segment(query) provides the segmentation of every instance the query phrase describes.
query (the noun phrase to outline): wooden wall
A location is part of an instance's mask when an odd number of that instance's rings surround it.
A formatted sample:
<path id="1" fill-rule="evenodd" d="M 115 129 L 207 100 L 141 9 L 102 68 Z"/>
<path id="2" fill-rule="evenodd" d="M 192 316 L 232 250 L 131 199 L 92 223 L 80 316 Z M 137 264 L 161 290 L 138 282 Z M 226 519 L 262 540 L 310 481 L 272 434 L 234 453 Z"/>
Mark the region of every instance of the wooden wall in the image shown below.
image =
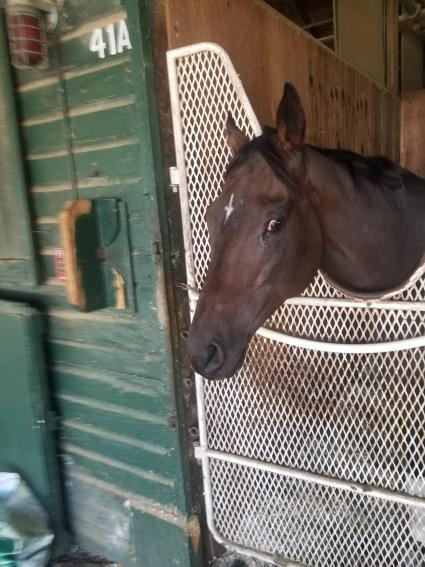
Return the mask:
<path id="1" fill-rule="evenodd" d="M 425 90 L 419 90 L 407 93 L 402 97 L 401 104 L 401 145 L 400 143 L 401 164 L 418 175 L 425 177 Z"/>
<path id="2" fill-rule="evenodd" d="M 306 108 L 309 141 L 315 145 L 347 148 L 367 154 L 373 153 L 384 154 L 398 161 L 399 143 L 399 98 L 365 77 L 267 5 L 259 0 L 162 0 L 162 17 L 170 49 L 201 41 L 217 42 L 227 50 L 241 79 L 261 123 L 273 124 L 275 112 L 282 93 L 284 80 L 293 82 L 300 92 Z"/>

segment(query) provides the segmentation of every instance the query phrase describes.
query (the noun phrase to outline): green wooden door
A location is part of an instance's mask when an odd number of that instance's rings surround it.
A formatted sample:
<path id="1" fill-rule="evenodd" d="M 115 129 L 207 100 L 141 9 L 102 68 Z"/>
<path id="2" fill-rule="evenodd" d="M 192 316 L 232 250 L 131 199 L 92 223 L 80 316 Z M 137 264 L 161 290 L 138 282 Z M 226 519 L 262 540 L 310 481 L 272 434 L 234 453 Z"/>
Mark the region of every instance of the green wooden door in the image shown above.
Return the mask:
<path id="1" fill-rule="evenodd" d="M 60 449 L 65 480 L 68 513 L 76 541 L 90 550 L 99 552 L 123 565 L 161 567 L 199 565 L 201 560 L 196 502 L 190 497 L 186 440 L 188 427 L 178 408 L 184 403 L 169 333 L 173 318 L 166 294 L 168 278 L 163 243 L 166 220 L 162 204 L 164 189 L 156 120 L 150 22 L 150 2 L 133 0 L 65 0 L 55 41 L 51 45 L 48 70 L 15 70 L 15 97 L 18 110 L 33 236 L 39 270 L 39 285 L 32 290 L 19 290 L 0 284 L 0 297 L 33 303 L 43 312 L 46 331 L 46 349 L 51 391 L 60 416 Z M 132 286 L 133 304 L 126 309 L 104 308 L 85 313 L 70 305 L 54 259 L 61 244 L 58 216 L 70 200 L 95 200 L 108 198 L 122 203 L 126 209 L 131 276 L 126 283 Z"/>
<path id="2" fill-rule="evenodd" d="M 28 305 L 4 301 L 0 301 L 0 359 L 1 363 L 0 384 L 0 472 L 18 472 L 41 501 L 59 538 L 63 540 L 64 532 L 64 522 L 61 490 L 59 481 L 57 457 L 54 445 L 55 420 L 51 410 L 43 348 L 40 315 Z"/>
<path id="3" fill-rule="evenodd" d="M 40 500 L 48 515 L 56 534 L 56 550 L 60 550 L 65 540 L 64 519 L 55 436 L 56 423 L 50 408 L 51 397 L 47 387 L 47 378 L 40 316 L 37 311 L 26 304 L 0 301 L 0 471 L 18 472 Z M 12 71 L 9 64 L 4 22 L 0 11 L 0 221 L 0 286 L 24 289 L 36 285 L 36 270 L 19 128 L 19 122 L 14 94 Z"/>

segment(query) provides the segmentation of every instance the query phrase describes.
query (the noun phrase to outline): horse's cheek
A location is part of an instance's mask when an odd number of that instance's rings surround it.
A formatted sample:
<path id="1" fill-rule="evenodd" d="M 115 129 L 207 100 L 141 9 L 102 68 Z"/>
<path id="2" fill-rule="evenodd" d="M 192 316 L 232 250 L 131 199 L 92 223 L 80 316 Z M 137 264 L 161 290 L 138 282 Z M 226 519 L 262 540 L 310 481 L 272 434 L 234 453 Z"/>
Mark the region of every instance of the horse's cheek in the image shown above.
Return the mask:
<path id="1" fill-rule="evenodd" d="M 320 265 L 322 252 L 322 233 L 319 221 L 315 214 L 311 209 L 310 214 L 309 230 L 307 237 L 305 240 L 305 247 L 303 257 L 305 258 L 306 270 L 306 276 L 307 280 L 306 286 L 312 281 Z"/>
<path id="2" fill-rule="evenodd" d="M 322 235 L 319 221 L 314 211 L 308 204 L 304 204 L 297 212 L 295 221 L 297 236 L 293 239 L 296 243 L 292 256 L 294 261 L 294 274 L 293 276 L 295 285 L 299 288 L 299 293 L 305 289 L 312 281 L 318 269 L 320 264 L 322 245 Z"/>

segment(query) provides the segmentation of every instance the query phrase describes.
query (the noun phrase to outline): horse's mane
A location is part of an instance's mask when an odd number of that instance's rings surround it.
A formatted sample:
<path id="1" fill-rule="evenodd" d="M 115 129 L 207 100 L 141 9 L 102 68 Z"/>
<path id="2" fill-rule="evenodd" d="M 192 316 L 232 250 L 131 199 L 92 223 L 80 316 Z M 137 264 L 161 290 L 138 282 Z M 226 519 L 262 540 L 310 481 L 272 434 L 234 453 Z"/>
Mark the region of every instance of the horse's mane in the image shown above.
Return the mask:
<path id="1" fill-rule="evenodd" d="M 425 187 L 425 180 L 382 156 L 364 156 L 348 150 L 320 148 L 315 146 L 310 146 L 316 151 L 337 163 L 347 170 L 356 188 L 360 189 L 362 178 L 371 182 L 383 190 L 384 194 L 388 192 L 388 197 L 392 201 L 393 192 L 408 186 L 412 189 L 416 188 L 423 191 Z M 263 134 L 255 138 L 240 148 L 228 165 L 225 175 L 226 177 L 235 166 L 247 162 L 254 152 L 259 152 L 267 162 L 278 179 L 284 182 L 293 197 L 299 197 L 299 191 L 296 184 L 284 167 L 284 162 L 276 144 L 276 129 L 265 126 L 263 130 Z"/>
<path id="2" fill-rule="evenodd" d="M 373 183 L 391 191 L 403 188 L 407 176 L 415 177 L 412 173 L 399 166 L 387 158 L 380 156 L 364 156 L 348 150 L 334 149 L 329 149 L 314 147 L 319 153 L 345 167 L 353 180 L 355 184 L 361 176 L 367 179 Z"/>

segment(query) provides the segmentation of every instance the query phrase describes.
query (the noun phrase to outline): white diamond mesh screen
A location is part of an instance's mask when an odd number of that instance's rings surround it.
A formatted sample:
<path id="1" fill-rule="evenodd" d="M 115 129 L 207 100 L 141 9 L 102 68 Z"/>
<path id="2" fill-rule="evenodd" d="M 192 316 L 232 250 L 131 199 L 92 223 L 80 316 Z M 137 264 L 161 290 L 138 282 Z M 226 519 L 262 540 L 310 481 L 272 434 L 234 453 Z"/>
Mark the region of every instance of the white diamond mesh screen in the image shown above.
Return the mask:
<path id="1" fill-rule="evenodd" d="M 341 491 L 331 487 L 317 485 L 294 479 L 289 479 L 271 472 L 258 471 L 251 467 L 210 459 L 215 522 L 227 540 L 239 542 L 246 547 L 266 550 L 272 555 L 280 555 L 305 564 L 324 567 L 407 567 L 424 565 L 423 547 L 414 539 L 423 533 L 424 513 L 406 506 Z"/>
<path id="2" fill-rule="evenodd" d="M 205 220 L 206 207 L 219 195 L 225 169 L 231 155 L 225 139 L 225 125 L 229 111 L 238 125 L 250 138 L 254 136 L 255 130 L 241 102 L 238 92 L 229 76 L 225 65 L 219 54 L 211 51 L 202 51 L 180 59 L 177 64 L 177 78 L 179 89 L 182 131 L 190 214 L 190 224 L 196 286 L 201 287 L 206 274 L 209 256 L 208 232 Z"/>
<path id="3" fill-rule="evenodd" d="M 214 530 L 225 542 L 265 553 L 268 558 L 284 558 L 313 567 L 425 567 L 425 510 L 409 505 L 262 470 L 254 462 L 270 463 L 350 483 L 356 483 L 391 491 L 390 499 L 405 493 L 425 497 L 425 352 L 423 348 L 376 354 L 342 354 L 321 352 L 284 345 L 257 335 L 251 342 L 244 366 L 231 380 L 203 383 L 200 399 L 200 415 L 206 430 L 204 442 L 208 450 L 253 459 L 249 465 L 211 456 L 206 460 L 209 503 Z M 175 83 L 171 82 L 178 105 L 177 126 L 186 173 L 187 195 L 187 219 L 194 273 L 191 280 L 201 287 L 207 270 L 209 254 L 208 233 L 204 217 L 207 206 L 219 193 L 225 167 L 230 156 L 224 137 L 224 126 L 229 110 L 242 130 L 252 137 L 259 127 L 252 119 L 252 110 L 241 97 L 235 77 L 217 48 L 210 50 L 204 46 L 187 54 L 177 53 L 170 61 L 174 65 Z M 343 295 L 331 288 L 319 274 L 303 295 L 312 298 L 334 298 L 334 304 L 294 304 L 282 306 L 265 325 L 278 331 L 314 340 L 348 343 L 386 342 L 425 335 L 425 316 L 421 302 L 425 300 L 425 278 L 394 299 L 397 309 L 348 305 Z"/>
<path id="4" fill-rule="evenodd" d="M 205 382 L 205 401 L 208 430 L 208 446 L 212 449 L 322 474 L 332 477 L 404 491 L 408 474 L 420 479 L 424 474 L 425 436 L 425 362 L 421 348 L 392 353 L 354 355 L 329 353 L 289 347 L 258 336 L 251 341 L 245 364 L 234 379 L 220 382 Z"/>

